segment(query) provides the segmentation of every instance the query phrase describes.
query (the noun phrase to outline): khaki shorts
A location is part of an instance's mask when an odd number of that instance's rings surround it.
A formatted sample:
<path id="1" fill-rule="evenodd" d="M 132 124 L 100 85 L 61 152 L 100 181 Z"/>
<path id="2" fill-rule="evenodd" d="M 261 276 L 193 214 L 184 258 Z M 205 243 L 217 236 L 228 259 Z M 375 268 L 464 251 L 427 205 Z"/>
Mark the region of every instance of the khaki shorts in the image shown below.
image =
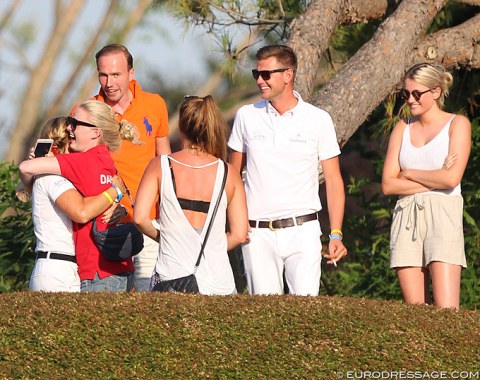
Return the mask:
<path id="1" fill-rule="evenodd" d="M 463 196 L 449 196 L 438 194 L 416 194 L 401 198 L 397 202 L 394 210 L 390 238 L 390 248 L 391 252 L 390 267 L 427 267 L 433 260 L 466 267 L 463 230 Z"/>

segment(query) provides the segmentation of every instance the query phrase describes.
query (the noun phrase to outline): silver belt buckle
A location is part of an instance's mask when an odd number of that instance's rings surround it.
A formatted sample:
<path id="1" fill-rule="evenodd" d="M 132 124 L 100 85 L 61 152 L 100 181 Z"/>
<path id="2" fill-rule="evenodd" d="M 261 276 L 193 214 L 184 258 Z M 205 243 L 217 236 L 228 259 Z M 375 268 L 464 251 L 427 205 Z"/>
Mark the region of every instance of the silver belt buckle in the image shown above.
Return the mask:
<path id="1" fill-rule="evenodd" d="M 269 221 L 269 225 L 268 226 L 271 231 L 275 231 L 280 229 L 281 228 L 277 228 L 273 227 L 273 224 L 274 220 L 270 220 L 272 221 Z"/>

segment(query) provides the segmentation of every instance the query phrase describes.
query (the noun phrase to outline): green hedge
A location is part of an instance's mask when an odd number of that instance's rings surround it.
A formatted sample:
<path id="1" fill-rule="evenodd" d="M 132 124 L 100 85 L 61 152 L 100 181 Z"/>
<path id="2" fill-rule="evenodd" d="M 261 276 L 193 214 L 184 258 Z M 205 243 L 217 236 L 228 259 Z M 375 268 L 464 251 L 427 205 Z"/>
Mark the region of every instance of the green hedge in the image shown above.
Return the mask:
<path id="1" fill-rule="evenodd" d="M 22 292 L 0 294 L 0 378 L 71 379 L 171 379 L 175 378 L 304 379 L 338 378 L 340 372 L 346 376 L 348 371 L 474 371 L 480 375 L 480 312 L 463 310 L 459 312 L 427 306 L 404 305 L 399 302 L 335 297 L 251 296 L 212 297 L 193 295 L 163 294 L 53 294 Z"/>
<path id="2" fill-rule="evenodd" d="M 17 200 L 15 196 L 16 185 L 19 183 L 18 168 L 13 164 L 4 162 L 0 162 L 0 292 L 4 292 L 9 291 L 28 288 L 29 277 L 34 264 L 34 255 L 35 239 L 33 231 L 33 226 L 31 214 L 31 202 L 23 203 Z"/>

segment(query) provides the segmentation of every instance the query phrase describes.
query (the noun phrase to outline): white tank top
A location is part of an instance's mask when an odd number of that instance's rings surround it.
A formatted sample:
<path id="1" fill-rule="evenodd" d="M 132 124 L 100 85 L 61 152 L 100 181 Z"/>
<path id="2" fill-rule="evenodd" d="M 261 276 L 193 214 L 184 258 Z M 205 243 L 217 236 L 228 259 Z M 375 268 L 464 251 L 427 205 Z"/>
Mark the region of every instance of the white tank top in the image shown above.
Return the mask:
<path id="1" fill-rule="evenodd" d="M 449 144 L 449 132 L 452 120 L 456 117 L 454 116 L 440 131 L 433 139 L 426 144 L 420 147 L 413 146 L 411 142 L 410 131 L 410 125 L 409 121 L 403 132 L 403 137 L 399 157 L 400 166 L 402 170 L 410 169 L 427 170 L 432 170 L 441 169 L 448 154 Z M 425 193 L 452 195 L 461 195 L 461 186 L 459 183 L 455 188 L 434 190 Z"/>
<path id="2" fill-rule="evenodd" d="M 156 271 L 162 280 L 168 280 L 192 274 L 216 202 L 224 175 L 224 166 L 221 160 L 216 161 L 218 167 L 211 201 L 204 227 L 199 234 L 192 226 L 186 217 L 177 199 L 173 186 L 168 156 L 162 154 L 161 159 L 162 179 L 160 193 L 160 230 L 159 253 L 156 265 Z M 227 198 L 225 189 L 221 195 L 220 204 L 199 266 L 195 274 L 201 294 L 217 294 L 224 295 L 236 293 L 233 274 L 227 252 L 227 240 L 225 231 L 226 221 Z"/>

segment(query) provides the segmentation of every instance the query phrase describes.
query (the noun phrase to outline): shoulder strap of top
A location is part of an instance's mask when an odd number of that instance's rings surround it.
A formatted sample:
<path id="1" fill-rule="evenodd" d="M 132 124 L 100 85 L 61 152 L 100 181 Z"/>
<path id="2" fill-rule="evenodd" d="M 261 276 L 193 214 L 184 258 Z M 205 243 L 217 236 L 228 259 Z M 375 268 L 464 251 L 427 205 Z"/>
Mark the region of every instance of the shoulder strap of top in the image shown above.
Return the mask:
<path id="1" fill-rule="evenodd" d="M 222 182 L 219 191 L 212 214 L 211 218 L 208 225 L 206 232 L 197 261 L 195 265 L 194 274 L 198 267 L 206 245 L 212 226 L 214 220 L 218 210 L 219 206 L 225 187 L 228 174 L 228 164 L 219 159 L 219 162 L 222 162 L 224 166 L 224 170 Z"/>
<path id="2" fill-rule="evenodd" d="M 451 126 L 451 125 L 453 121 L 456 117 L 457 116 L 456 114 L 454 115 L 453 116 L 449 121 L 448 124 L 448 130 L 450 130 Z"/>

